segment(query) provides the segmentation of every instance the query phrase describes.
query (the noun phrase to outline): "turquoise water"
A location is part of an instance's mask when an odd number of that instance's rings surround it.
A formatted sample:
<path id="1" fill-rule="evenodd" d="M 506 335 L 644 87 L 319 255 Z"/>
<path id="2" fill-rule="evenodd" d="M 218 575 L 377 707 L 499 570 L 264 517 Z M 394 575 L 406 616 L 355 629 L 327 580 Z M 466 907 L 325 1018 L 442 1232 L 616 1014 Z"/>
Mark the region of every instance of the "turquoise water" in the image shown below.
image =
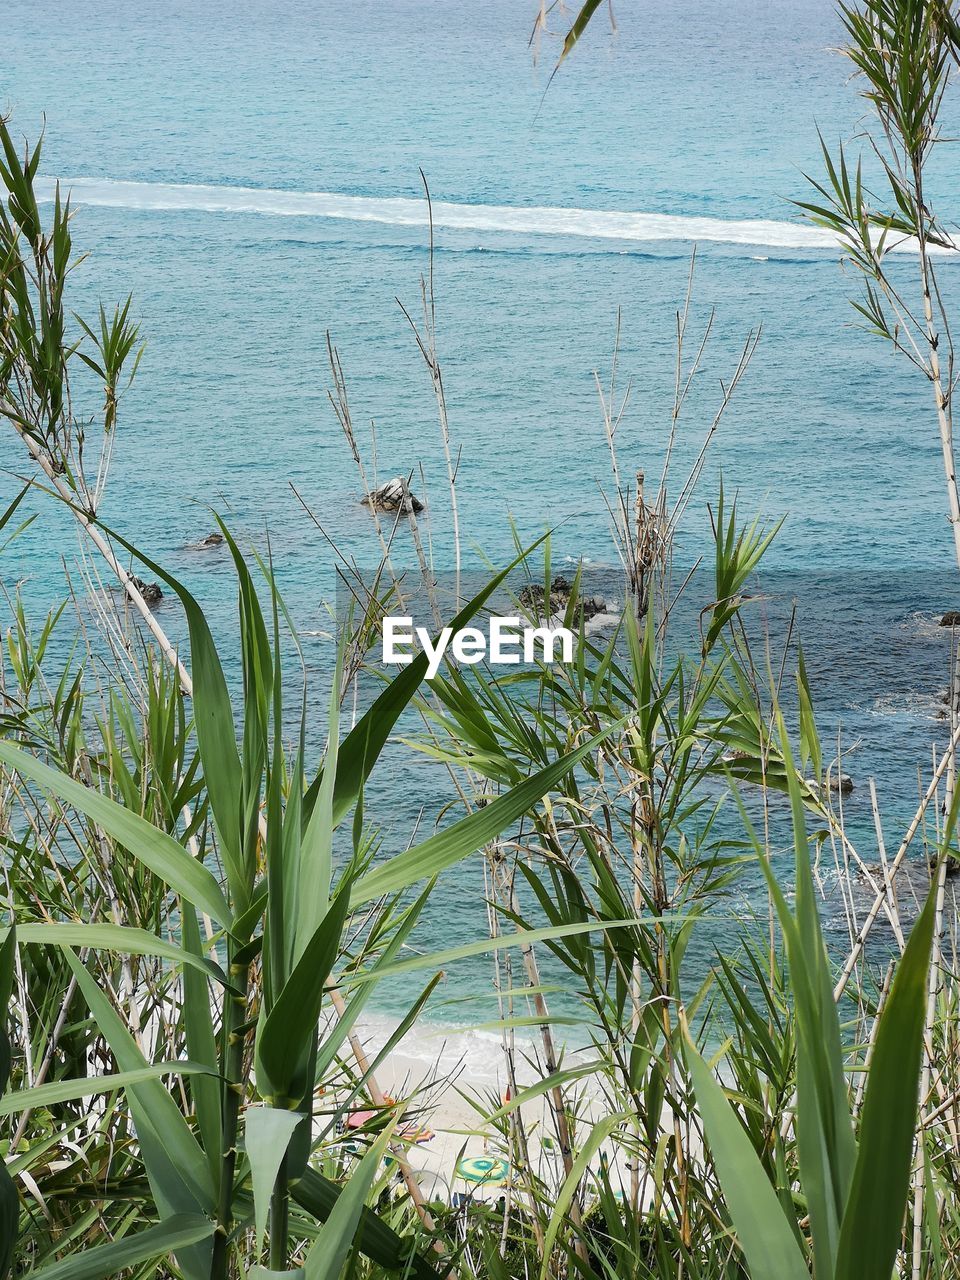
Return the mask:
<path id="1" fill-rule="evenodd" d="M 817 126 L 828 139 L 853 137 L 861 110 L 835 46 L 839 27 L 828 3 L 618 4 L 616 36 L 602 17 L 543 97 L 555 43 L 534 62 L 527 45 L 536 5 L 512 0 L 470 6 L 426 0 L 347 4 L 13 4 L 7 4 L 0 100 L 30 137 L 46 122 L 44 179 L 67 179 L 77 195 L 76 244 L 93 252 L 75 276 L 79 311 L 132 292 L 149 348 L 125 402 L 104 515 L 193 585 L 226 636 L 234 586 L 224 557 L 184 550 L 212 527 L 209 503 L 260 545 L 268 529 L 282 583 L 318 681 L 330 663 L 324 606 L 334 591 L 332 555 L 290 490 L 293 483 L 344 549 L 368 565 L 376 558 L 352 463 L 328 402 L 327 329 L 341 352 L 361 442 L 375 420 L 382 478 L 423 463 L 437 564 L 449 568 L 451 552 L 436 415 L 428 378 L 396 298 L 415 308 L 427 257 L 421 167 L 437 203 L 438 338 L 453 434 L 463 452 L 458 480 L 467 543 L 499 562 L 511 555 L 510 517 L 527 537 L 555 522 L 554 556 L 615 563 L 598 484 L 610 481 L 593 371 L 608 370 L 619 310 L 622 316 L 621 383 L 633 385 L 618 438 L 624 470 L 658 474 L 672 406 L 675 310 L 683 299 L 694 242 L 699 246 L 691 329 L 716 311 L 714 335 L 682 427 L 674 474 L 685 474 L 747 334 L 762 325 L 760 349 L 719 432 L 680 547 L 688 562 L 706 550 L 706 502 L 715 497 L 719 472 L 746 509 L 787 516 L 762 580 L 772 600 L 757 611 L 781 629 L 795 597 L 825 735 L 858 745 L 845 766 L 859 781 L 848 810 L 855 831 L 870 832 L 866 776 L 875 775 L 892 832 L 916 793 L 916 766 L 942 736 L 935 695 L 946 684 L 949 641 L 931 619 L 959 602 L 929 388 L 881 344 L 856 331 L 836 248 L 800 223 L 792 206 L 818 162 Z M 68 523 L 50 508 L 1 565 L 36 610 L 56 594 L 77 545 Z M 439 773 L 392 752 L 370 805 L 391 850 L 404 844 L 419 810 L 445 795 Z M 484 928 L 479 873 L 466 869 L 453 877 L 430 929 L 435 939 Z M 948 212 L 960 207 L 957 173 L 942 159 L 934 187 Z M 0 462 L 14 472 L 26 466 L 9 433 L 0 443 Z M 164 625 L 180 629 L 173 605 L 164 605 Z M 3 475 L 0 497 L 13 495 L 15 479 Z"/>

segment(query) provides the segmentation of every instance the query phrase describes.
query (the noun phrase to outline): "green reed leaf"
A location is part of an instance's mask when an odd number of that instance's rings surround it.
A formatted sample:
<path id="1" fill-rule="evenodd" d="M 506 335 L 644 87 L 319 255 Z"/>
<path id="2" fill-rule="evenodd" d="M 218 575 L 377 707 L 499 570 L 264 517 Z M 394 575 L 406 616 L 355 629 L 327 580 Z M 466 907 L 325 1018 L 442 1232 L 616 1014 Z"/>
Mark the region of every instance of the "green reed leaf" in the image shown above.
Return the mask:
<path id="1" fill-rule="evenodd" d="M 912 1167 L 923 1045 L 926 985 L 935 922 L 937 885 L 934 881 L 923 910 L 915 924 L 898 967 L 878 1026 L 861 1116 L 857 1161 L 841 1227 L 834 1280 L 890 1280 L 899 1248 Z"/>
<path id="2" fill-rule="evenodd" d="M 179 947 L 143 929 L 106 923 L 89 924 L 58 921 L 54 923 L 29 923 L 18 926 L 17 935 L 21 943 L 35 943 L 83 949 L 110 950 L 122 955 L 154 956 L 170 960 L 177 965 L 192 968 L 223 985 L 227 984 L 226 976 L 218 965 L 204 956 Z"/>
<path id="3" fill-rule="evenodd" d="M 309 1086 L 306 1071 L 310 1048 L 316 1037 L 325 983 L 332 969 L 338 953 L 349 901 L 350 884 L 344 883 L 302 954 L 269 1013 L 258 1029 L 256 1052 L 258 1084 L 262 1095 L 276 1101 L 300 1101 Z"/>
<path id="4" fill-rule="evenodd" d="M 379 1266 L 413 1280 L 440 1280 L 440 1275 L 416 1249 L 414 1243 L 400 1236 L 368 1207 L 362 1207 L 355 1239 L 361 1252 Z M 327 1222 L 344 1191 L 343 1185 L 332 1181 L 309 1166 L 301 1177 L 291 1182 L 291 1198 L 302 1208 L 319 1221 Z"/>
<path id="5" fill-rule="evenodd" d="M 170 1217 L 160 1223 L 107 1244 L 84 1249 L 60 1261 L 42 1266 L 30 1273 L 34 1280 L 109 1280 L 132 1267 L 168 1256 L 185 1247 L 198 1244 L 212 1237 L 215 1228 L 213 1222 L 203 1216 L 194 1214 L 178 1214 Z"/>
<path id="6" fill-rule="evenodd" d="M 214 1202 L 213 1187 L 209 1169 L 195 1137 L 171 1094 L 155 1079 L 127 1086 L 126 1095 L 135 1125 L 142 1158 L 158 1208 L 163 1216 L 186 1212 L 212 1213 Z M 100 1033 L 106 1041 L 121 1071 L 138 1071 L 149 1065 L 120 1016 L 93 976 L 70 950 L 64 954 Z M 191 1277 L 202 1274 L 202 1259 L 196 1258 L 192 1265 L 181 1259 L 181 1268 Z"/>
<path id="7" fill-rule="evenodd" d="M 141 817 L 95 790 L 76 781 L 60 770 L 51 767 L 6 741 L 0 740 L 0 762 L 88 817 L 160 878 L 174 891 L 227 927 L 231 921 L 231 914 L 215 877 L 202 863 L 192 857 L 176 840 Z"/>
<path id="8" fill-rule="evenodd" d="M 435 876 L 476 851 L 510 826 L 535 805 L 583 759 L 594 752 L 602 741 L 626 722 L 625 718 L 608 727 L 577 748 L 538 772 L 489 804 L 411 849 L 396 856 L 358 879 L 351 897 L 351 907 L 409 887 L 421 880 Z"/>
<path id="9" fill-rule="evenodd" d="M 810 1273 L 778 1198 L 756 1153 L 719 1084 L 688 1036 L 685 1045 L 685 1056 L 693 1083 L 698 1108 L 723 1192 L 752 1280 L 809 1280 Z"/>
<path id="10" fill-rule="evenodd" d="M 351 1172 L 348 1180 L 306 1257 L 303 1270 L 305 1280 L 338 1280 L 357 1233 L 366 1198 L 379 1170 L 381 1162 L 396 1125 L 388 1126 Z"/>
<path id="11" fill-rule="evenodd" d="M 25 1111 L 112 1092 L 169 1075 L 215 1075 L 215 1068 L 203 1064 L 186 1061 L 175 1060 L 152 1064 L 130 1071 L 72 1079 L 61 1080 L 7 1094 L 0 1099 L 0 1118 Z"/>
<path id="12" fill-rule="evenodd" d="M 190 636 L 194 721 L 206 787 L 220 839 L 221 852 L 238 911 L 247 907 L 252 884 L 243 863 L 243 836 L 241 828 L 241 794 L 242 772 L 232 707 L 222 666 L 203 610 L 192 595 L 180 582 L 121 535 L 101 523 L 101 528 L 168 585 L 179 597 L 186 616 Z"/>

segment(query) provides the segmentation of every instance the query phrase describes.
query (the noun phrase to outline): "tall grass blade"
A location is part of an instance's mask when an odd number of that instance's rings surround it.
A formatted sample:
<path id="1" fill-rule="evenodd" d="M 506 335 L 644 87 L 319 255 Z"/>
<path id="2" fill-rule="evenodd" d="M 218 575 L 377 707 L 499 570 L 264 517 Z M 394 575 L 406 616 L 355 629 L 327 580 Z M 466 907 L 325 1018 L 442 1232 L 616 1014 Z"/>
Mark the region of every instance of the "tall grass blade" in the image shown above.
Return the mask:
<path id="1" fill-rule="evenodd" d="M 188 1058 L 201 1063 L 219 1064 L 210 991 L 205 974 L 188 965 L 183 972 L 184 993 L 183 1014 L 185 1045 Z M 202 1142 L 210 1169 L 214 1189 L 218 1193 L 221 1173 L 222 1120 L 220 1082 L 216 1077 L 203 1075 L 195 1077 L 189 1083 Z M 194 909 L 187 903 L 181 902 L 181 917 L 184 948 L 190 954 L 202 959 L 202 942 Z"/>
<path id="2" fill-rule="evenodd" d="M 840 1228 L 857 1154 L 851 1118 L 838 1012 L 833 998 L 831 969 L 819 917 L 802 797 L 785 723 L 778 710 L 777 723 L 792 813 L 795 850 L 795 911 L 793 920 L 780 908 L 791 982 L 795 995 L 798 1034 L 797 1063 L 797 1144 L 801 1178 L 809 1206 L 816 1268 L 820 1275 L 831 1275 L 835 1264 Z"/>
<path id="3" fill-rule="evenodd" d="M 315 1043 L 324 987 L 337 956 L 349 900 L 349 884 L 345 882 L 301 956 L 272 1009 L 259 1028 L 256 1049 L 258 1086 L 262 1094 L 276 1102 L 300 1102 L 311 1083 L 306 1076 L 311 1047 Z"/>
<path id="4" fill-rule="evenodd" d="M 0 762 L 86 815 L 160 878 L 174 891 L 227 927 L 231 924 L 231 914 L 215 877 L 202 863 L 193 858 L 176 840 L 135 813 L 124 808 L 99 792 L 76 781 L 61 771 L 45 764 L 8 742 L 0 740 Z"/>
<path id="5" fill-rule="evenodd" d="M 158 1081 L 150 1080 L 128 1087 L 126 1095 L 135 1126 L 142 1159 L 156 1204 L 163 1219 L 182 1213 L 213 1213 L 214 1193 L 209 1168 L 192 1132 L 172 1096 Z M 91 975 L 72 952 L 67 950 L 64 954 L 97 1025 L 122 1071 L 137 1071 L 149 1065 L 112 1004 Z M 178 1259 L 186 1280 L 208 1280 L 210 1247 L 202 1244 L 186 1250 Z"/>
<path id="6" fill-rule="evenodd" d="M 396 1124 L 387 1127 L 353 1170 L 336 1203 L 306 1257 L 303 1272 L 305 1280 L 340 1280 L 341 1273 L 357 1233 L 366 1198 L 375 1179 Z"/>
<path id="7" fill-rule="evenodd" d="M 497 836 L 531 808 L 611 733 L 626 721 L 621 720 L 592 737 L 578 748 L 541 770 L 489 804 L 411 849 L 396 856 L 357 880 L 351 899 L 351 908 L 408 887 L 421 880 L 433 877 L 471 854 Z"/>
<path id="8" fill-rule="evenodd" d="M 297 911 L 291 960 L 295 963 L 305 951 L 329 906 L 331 884 L 335 786 L 338 769 L 339 739 L 339 703 L 343 656 L 342 644 L 338 646 L 329 701 L 327 746 L 318 796 L 305 825 L 296 868 L 297 884 Z"/>
<path id="9" fill-rule="evenodd" d="M 0 1118 L 27 1110 L 105 1094 L 170 1075 L 215 1074 L 215 1068 L 185 1060 L 175 1060 L 151 1064 L 129 1071 L 62 1080 L 16 1091 L 0 1098 Z"/>
<path id="10" fill-rule="evenodd" d="M 8 1012 L 12 994 L 16 945 L 15 927 L 11 927 L 0 947 L 0 1095 L 4 1095 L 9 1081 L 11 1062 L 11 1048 L 7 1030 Z M 19 1217 L 19 1199 L 15 1183 L 7 1169 L 5 1157 L 0 1156 L 0 1280 L 5 1280 L 11 1269 L 18 1235 Z M 6 1100 L 0 1096 L 0 1102 Z"/>
<path id="11" fill-rule="evenodd" d="M 551 1273 L 551 1260 L 558 1232 L 566 1219 L 572 1201 L 580 1186 L 591 1160 L 602 1144 L 616 1128 L 628 1119 L 627 1114 L 618 1112 L 605 1116 L 593 1126 L 587 1139 L 573 1162 L 556 1199 L 545 1236 L 540 1274 L 540 1280 L 546 1280 Z"/>
<path id="12" fill-rule="evenodd" d="M 101 524 L 103 529 L 170 587 L 178 596 L 184 609 L 190 636 L 194 721 L 206 786 L 215 822 L 221 838 L 221 851 L 238 909 L 246 907 L 249 887 L 242 859 L 241 806 L 241 767 L 232 708 L 224 674 L 208 624 L 201 608 L 190 592 L 175 578 L 117 532 Z"/>
<path id="13" fill-rule="evenodd" d="M 377 1265 L 399 1273 L 410 1280 L 440 1280 L 439 1272 L 406 1241 L 369 1209 L 365 1207 L 361 1210 L 356 1237 L 357 1244 L 361 1252 Z M 290 1182 L 291 1198 L 319 1221 L 327 1222 L 344 1191 L 343 1186 L 325 1177 L 316 1170 L 308 1167 L 300 1178 Z"/>
<path id="14" fill-rule="evenodd" d="M 713 1074 L 688 1036 L 685 1046 L 685 1056 L 693 1083 L 698 1107 L 739 1243 L 749 1268 L 751 1280 L 810 1280 L 810 1273 L 778 1198 L 752 1145 Z"/>
<path id="15" fill-rule="evenodd" d="M 132 1267 L 165 1257 L 171 1253 L 203 1242 L 213 1235 L 214 1225 L 209 1219 L 197 1214 L 180 1214 L 106 1245 L 94 1246 L 55 1263 L 40 1267 L 30 1273 L 34 1280 L 109 1280 Z"/>
<path id="16" fill-rule="evenodd" d="M 22 944 L 36 943 L 64 947 L 97 950 L 104 949 L 127 955 L 153 956 L 170 960 L 176 965 L 193 969 L 223 985 L 227 984 L 227 978 L 219 966 L 208 958 L 160 938 L 146 930 L 134 927 L 107 923 L 76 923 L 59 921 L 54 923 L 28 923 L 17 926 L 18 941 Z"/>
<path id="17" fill-rule="evenodd" d="M 602 0 L 586 0 L 568 31 L 565 37 L 558 65 L 569 55 L 582 36 L 591 20 L 602 2 Z"/>
<path id="18" fill-rule="evenodd" d="M 935 878 L 923 910 L 915 924 L 899 964 L 879 1025 L 861 1115 L 858 1156 L 842 1224 L 834 1280 L 890 1280 L 899 1247 L 911 1175 L 923 1046 L 926 986 L 934 929 L 937 887 Z"/>

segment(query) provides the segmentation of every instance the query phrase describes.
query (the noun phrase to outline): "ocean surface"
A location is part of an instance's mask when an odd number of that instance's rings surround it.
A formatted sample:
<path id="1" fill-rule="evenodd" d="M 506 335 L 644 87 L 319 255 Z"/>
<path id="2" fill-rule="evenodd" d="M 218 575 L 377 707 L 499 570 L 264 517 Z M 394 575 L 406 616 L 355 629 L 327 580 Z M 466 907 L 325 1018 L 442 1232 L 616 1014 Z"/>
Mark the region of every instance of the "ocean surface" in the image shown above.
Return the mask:
<path id="1" fill-rule="evenodd" d="M 690 467 L 748 334 L 763 329 L 758 351 L 718 431 L 678 545 L 678 565 L 709 553 L 707 503 L 715 502 L 720 477 L 743 511 L 785 520 L 760 577 L 754 624 L 782 638 L 795 600 L 823 735 L 857 783 L 846 813 L 865 855 L 876 857 L 866 780 L 875 778 L 892 849 L 943 727 L 938 699 L 947 683 L 951 640 L 935 619 L 960 603 L 930 388 L 905 361 L 855 327 L 849 296 L 857 286 L 829 235 L 804 224 L 794 204 L 819 166 L 819 136 L 855 143 L 864 107 L 835 48 L 841 37 L 831 0 L 618 3 L 616 33 L 603 13 L 547 89 L 558 42 L 527 47 L 537 7 L 533 0 L 393 0 L 389 3 L 77 3 L 7 0 L 0 105 L 29 138 L 44 128 L 43 192 L 58 179 L 75 194 L 74 245 L 90 254 L 74 275 L 74 308 L 82 313 L 130 294 L 148 346 L 134 386 L 125 396 L 102 516 L 187 581 L 207 606 L 229 654 L 234 588 L 226 556 L 188 550 L 222 512 L 241 539 L 271 550 L 318 689 L 330 667 L 334 555 L 292 488 L 347 555 L 370 567 L 377 555 L 354 464 L 329 402 L 328 332 L 340 353 L 359 443 L 380 479 L 415 469 L 414 489 L 429 502 L 430 548 L 439 569 L 452 565 L 440 432 L 428 374 L 398 299 L 418 318 L 429 236 L 421 169 L 434 199 L 437 330 L 469 565 L 512 557 L 511 520 L 525 539 L 552 525 L 555 562 L 585 560 L 616 589 L 616 560 L 601 490 L 612 488 L 595 372 L 606 384 L 620 316 L 619 386 L 631 394 L 617 437 L 623 471 L 659 475 L 673 398 L 676 323 L 696 246 L 690 349 L 713 314 L 712 336 L 680 424 L 674 485 Z M 389 751 L 367 804 L 388 852 L 404 847 L 419 816 L 429 828 L 446 796 L 442 772 L 398 747 Z M 43 501 L 41 518 L 3 557 L 0 574 L 38 615 L 77 568 L 78 541 L 66 515 Z M 472 864 L 448 875 L 420 942 L 446 946 L 485 930 L 481 872 Z M 960 209 L 960 172 L 944 151 L 931 186 L 947 221 Z M 11 498 L 29 463 L 9 431 L 0 441 L 0 498 Z M 453 1000 L 486 968 L 452 973 L 443 990 Z M 160 619 L 177 636 L 183 629 L 174 604 L 164 603 Z M 943 260 L 944 291 L 957 297 L 956 265 Z M 895 266 L 909 286 L 917 261 L 905 251 Z"/>

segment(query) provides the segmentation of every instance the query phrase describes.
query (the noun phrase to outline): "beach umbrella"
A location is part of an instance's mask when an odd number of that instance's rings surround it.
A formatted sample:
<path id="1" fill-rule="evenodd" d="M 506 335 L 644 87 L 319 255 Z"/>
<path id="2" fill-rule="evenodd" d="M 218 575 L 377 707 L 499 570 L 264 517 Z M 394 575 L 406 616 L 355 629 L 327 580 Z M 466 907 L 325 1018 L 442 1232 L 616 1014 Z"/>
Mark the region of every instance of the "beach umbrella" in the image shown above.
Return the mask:
<path id="1" fill-rule="evenodd" d="M 346 1127 L 351 1130 L 356 1130 L 364 1127 L 381 1115 L 384 1109 L 395 1106 L 395 1098 L 384 1094 L 382 1107 L 376 1107 L 360 1108 L 351 1112 L 346 1121 Z"/>
<path id="2" fill-rule="evenodd" d="M 348 1129 L 353 1130 L 362 1128 L 371 1121 L 377 1118 L 378 1112 L 375 1110 L 366 1109 L 352 1112 L 348 1117 L 346 1123 Z"/>
<path id="3" fill-rule="evenodd" d="M 399 1132 L 398 1137 L 407 1142 L 417 1144 L 423 1144 L 432 1141 L 436 1134 L 428 1127 L 414 1124 L 404 1128 Z"/>
<path id="4" fill-rule="evenodd" d="M 465 1181 L 481 1185 L 499 1185 L 506 1181 L 509 1171 L 509 1167 L 506 1161 L 500 1157 L 491 1156 L 469 1157 L 465 1156 L 459 1160 L 456 1166 L 456 1174 Z"/>

